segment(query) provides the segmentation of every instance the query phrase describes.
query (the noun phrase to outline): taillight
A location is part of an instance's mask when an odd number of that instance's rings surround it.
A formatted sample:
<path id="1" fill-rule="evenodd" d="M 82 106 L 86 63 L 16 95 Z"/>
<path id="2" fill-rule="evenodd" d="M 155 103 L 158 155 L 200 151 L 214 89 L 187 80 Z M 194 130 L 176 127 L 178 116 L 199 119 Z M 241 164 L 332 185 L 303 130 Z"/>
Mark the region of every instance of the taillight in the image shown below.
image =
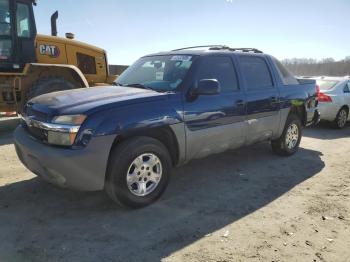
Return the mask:
<path id="1" fill-rule="evenodd" d="M 321 92 L 319 92 L 318 95 L 318 101 L 321 102 L 332 102 L 332 98 L 329 96 Z"/>

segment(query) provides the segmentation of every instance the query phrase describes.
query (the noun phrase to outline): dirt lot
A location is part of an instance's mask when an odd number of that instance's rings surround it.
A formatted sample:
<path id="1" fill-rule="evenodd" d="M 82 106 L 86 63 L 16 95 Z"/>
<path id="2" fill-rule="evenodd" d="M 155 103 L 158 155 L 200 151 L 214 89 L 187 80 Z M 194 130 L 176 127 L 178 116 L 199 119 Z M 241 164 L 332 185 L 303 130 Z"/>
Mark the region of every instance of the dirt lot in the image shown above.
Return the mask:
<path id="1" fill-rule="evenodd" d="M 195 161 L 174 171 L 171 183 L 163 198 L 154 205 L 138 210 L 124 210 L 113 204 L 103 192 L 91 193 L 82 193 L 59 189 L 46 183 L 35 177 L 22 166 L 16 157 L 10 133 L 0 134 L 0 261 L 167 261 L 350 261 L 350 126 L 341 131 L 322 126 L 315 129 L 306 130 L 299 153 L 289 159 L 272 155 L 269 145 L 265 143 Z"/>

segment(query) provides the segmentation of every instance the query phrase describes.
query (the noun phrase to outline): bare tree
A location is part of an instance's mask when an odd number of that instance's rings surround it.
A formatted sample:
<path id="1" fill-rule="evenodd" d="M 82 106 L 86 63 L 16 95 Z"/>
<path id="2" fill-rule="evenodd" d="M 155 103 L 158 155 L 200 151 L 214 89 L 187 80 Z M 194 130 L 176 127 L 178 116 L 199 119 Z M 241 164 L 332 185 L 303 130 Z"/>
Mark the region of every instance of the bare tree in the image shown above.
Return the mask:
<path id="1" fill-rule="evenodd" d="M 311 76 L 319 76 L 323 75 L 332 76 L 339 76 L 350 75 L 350 56 L 348 56 L 343 59 L 344 60 L 336 61 L 331 57 L 318 60 L 311 58 L 299 58 L 285 59 L 281 62 L 292 72 L 296 75 Z"/>

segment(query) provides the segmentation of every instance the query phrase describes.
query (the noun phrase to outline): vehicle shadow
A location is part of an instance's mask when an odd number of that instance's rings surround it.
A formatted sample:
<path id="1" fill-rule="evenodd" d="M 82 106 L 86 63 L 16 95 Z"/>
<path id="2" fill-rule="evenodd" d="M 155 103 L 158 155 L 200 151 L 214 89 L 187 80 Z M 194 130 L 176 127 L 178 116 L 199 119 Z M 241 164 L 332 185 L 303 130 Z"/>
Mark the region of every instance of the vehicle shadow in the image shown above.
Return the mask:
<path id="1" fill-rule="evenodd" d="M 321 122 L 321 123 L 314 127 L 304 129 L 303 136 L 308 137 L 327 140 L 339 139 L 340 138 L 350 137 L 350 123 L 348 123 L 346 127 L 342 129 L 334 129 L 331 125 L 330 123 L 325 122 Z"/>
<path id="2" fill-rule="evenodd" d="M 0 134 L 2 133 L 6 133 L 14 131 L 15 128 L 19 125 L 20 121 L 21 120 L 17 117 L 12 117 L 8 118 L 4 117 L 0 117 Z"/>
<path id="3" fill-rule="evenodd" d="M 207 234 L 214 232 L 267 205 L 297 185 L 320 172 L 324 167 L 320 152 L 301 148 L 297 154 L 287 159 L 273 155 L 265 142 L 246 148 L 209 157 L 205 159 L 195 161 L 174 171 L 172 180 L 164 196 L 156 203 L 146 208 L 135 210 L 123 209 L 111 202 L 105 194 L 100 192 L 85 193 L 59 189 L 44 182 L 37 178 L 0 187 L 0 261 L 158 261 L 202 238 Z"/>
<path id="4" fill-rule="evenodd" d="M 13 133 L 11 132 L 0 132 L 0 146 L 13 144 Z"/>

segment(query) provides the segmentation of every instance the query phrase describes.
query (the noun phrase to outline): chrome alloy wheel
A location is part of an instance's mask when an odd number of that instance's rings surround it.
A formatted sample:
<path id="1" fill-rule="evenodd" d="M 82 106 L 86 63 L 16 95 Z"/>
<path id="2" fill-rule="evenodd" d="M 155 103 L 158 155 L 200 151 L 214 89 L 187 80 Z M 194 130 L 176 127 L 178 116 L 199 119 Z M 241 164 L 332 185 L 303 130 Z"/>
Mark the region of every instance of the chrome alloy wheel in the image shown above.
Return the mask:
<path id="1" fill-rule="evenodd" d="M 286 134 L 286 144 L 289 149 L 293 149 L 296 145 L 298 143 L 299 137 L 299 129 L 297 125 L 295 124 L 291 124 L 288 128 Z"/>
<path id="2" fill-rule="evenodd" d="M 344 127 L 347 121 L 348 115 L 347 117 L 347 112 L 343 109 L 341 109 L 341 111 L 339 113 L 337 121 L 339 127 Z"/>
<path id="3" fill-rule="evenodd" d="M 134 160 L 129 167 L 126 178 L 127 184 L 129 189 L 131 193 L 137 196 L 144 196 L 148 195 L 156 189 L 161 179 L 162 175 L 162 165 L 160 160 L 155 154 L 151 153 L 146 153 L 141 155 L 134 159 Z"/>

